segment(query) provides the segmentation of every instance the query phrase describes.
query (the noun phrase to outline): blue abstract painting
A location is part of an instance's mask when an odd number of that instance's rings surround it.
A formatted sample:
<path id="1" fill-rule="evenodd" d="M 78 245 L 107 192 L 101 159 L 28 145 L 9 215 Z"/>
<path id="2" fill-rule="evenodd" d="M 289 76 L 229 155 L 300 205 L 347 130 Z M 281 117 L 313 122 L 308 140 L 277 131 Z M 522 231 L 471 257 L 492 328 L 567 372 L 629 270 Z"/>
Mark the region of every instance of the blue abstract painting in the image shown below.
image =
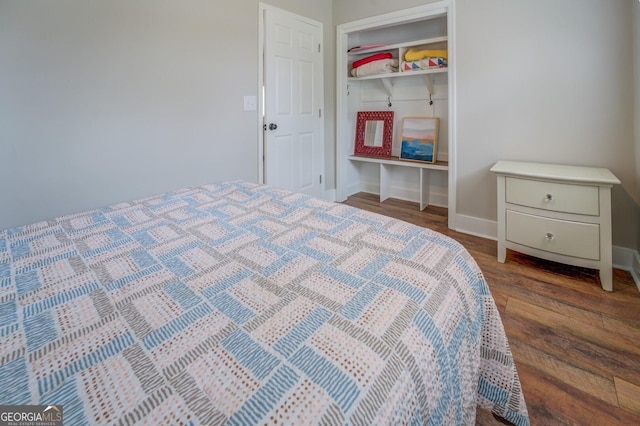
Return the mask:
<path id="1" fill-rule="evenodd" d="M 400 157 L 402 159 L 430 162 L 435 162 L 437 154 L 437 146 L 438 118 L 403 118 L 402 139 Z"/>
<path id="2" fill-rule="evenodd" d="M 420 140 L 414 139 L 416 140 L 403 140 L 402 142 L 401 153 L 400 157 L 405 159 L 409 159 L 422 161 L 433 162 L 433 141 L 428 141 Z"/>

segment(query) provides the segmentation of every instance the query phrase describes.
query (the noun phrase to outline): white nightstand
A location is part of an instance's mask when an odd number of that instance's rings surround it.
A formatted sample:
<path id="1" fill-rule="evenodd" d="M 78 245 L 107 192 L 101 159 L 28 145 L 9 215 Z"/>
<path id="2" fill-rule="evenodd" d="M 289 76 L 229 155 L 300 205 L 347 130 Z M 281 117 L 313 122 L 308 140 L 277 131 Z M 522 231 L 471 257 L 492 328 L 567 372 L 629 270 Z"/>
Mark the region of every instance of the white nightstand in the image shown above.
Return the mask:
<path id="1" fill-rule="evenodd" d="M 498 224 L 498 262 L 505 263 L 506 248 L 549 260 L 599 270 L 602 289 L 612 292 L 611 194 L 611 186 L 621 183 L 608 169 L 599 168 L 507 161 L 499 161 L 490 170 L 497 174 Z"/>

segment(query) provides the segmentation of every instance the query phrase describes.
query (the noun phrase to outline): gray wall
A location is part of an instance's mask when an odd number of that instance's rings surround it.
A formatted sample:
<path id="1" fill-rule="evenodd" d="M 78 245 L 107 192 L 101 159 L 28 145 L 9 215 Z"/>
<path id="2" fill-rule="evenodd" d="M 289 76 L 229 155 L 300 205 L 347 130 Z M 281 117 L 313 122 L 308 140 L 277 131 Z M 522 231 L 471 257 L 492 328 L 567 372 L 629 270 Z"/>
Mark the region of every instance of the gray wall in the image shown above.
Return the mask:
<path id="1" fill-rule="evenodd" d="M 64 0 L 48 1 L 26 0 L 0 0 L 0 193 L 0 229 L 2 229 L 186 186 L 227 179 L 257 180 L 257 112 L 243 112 L 243 96 L 258 94 L 258 0 L 237 0 L 220 9 L 220 2 L 205 0 L 160 1 L 154 0 Z M 324 23 L 326 73 L 329 78 L 325 93 L 326 116 L 334 116 L 334 51 L 331 0 L 277 1 L 270 2 Z M 326 131 L 328 163 L 333 166 L 333 122 L 328 120 Z"/>
<path id="2" fill-rule="evenodd" d="M 0 229 L 186 186 L 224 179 L 257 180 L 257 114 L 242 110 L 242 96 L 257 94 L 258 0 L 240 0 L 226 4 L 223 13 L 217 1 L 195 0 L 160 2 L 153 0 L 104 0 L 89 2 L 82 0 L 0 0 L 0 204 Z M 501 0 L 456 0 L 458 57 L 458 213 L 483 219 L 496 220 L 495 179 L 487 170 L 497 160 L 502 158 L 608 166 L 624 183 L 614 190 L 614 244 L 626 247 L 640 247 L 640 129 L 637 107 L 634 111 L 633 49 L 633 21 L 638 19 L 638 3 L 630 0 L 553 0 L 523 1 Z M 335 100 L 335 25 L 426 3 L 419 0 L 272 0 L 267 3 L 324 22 L 325 56 L 325 117 L 333 117 Z M 327 189 L 334 187 L 334 122 L 330 118 L 325 126 Z"/>
<path id="3" fill-rule="evenodd" d="M 495 221 L 497 216 L 495 177 L 488 170 L 499 159 L 547 162 L 607 167 L 624 183 L 613 191 L 614 245 L 631 248 L 638 247 L 640 214 L 638 184 L 634 154 L 634 119 L 633 88 L 633 4 L 632 0 L 532 0 L 524 1 L 502 0 L 456 0 L 457 86 L 457 214 Z M 374 0 L 353 0 L 334 3 L 335 25 L 424 3 L 412 0 L 398 0 L 392 3 Z"/>

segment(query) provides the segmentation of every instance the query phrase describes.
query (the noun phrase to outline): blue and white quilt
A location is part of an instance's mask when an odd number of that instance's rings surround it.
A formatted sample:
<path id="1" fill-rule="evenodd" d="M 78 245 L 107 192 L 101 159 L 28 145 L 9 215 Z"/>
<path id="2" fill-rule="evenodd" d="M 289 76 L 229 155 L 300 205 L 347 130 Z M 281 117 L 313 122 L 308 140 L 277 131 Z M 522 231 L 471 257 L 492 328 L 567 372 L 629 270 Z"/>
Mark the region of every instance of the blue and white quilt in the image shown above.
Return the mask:
<path id="1" fill-rule="evenodd" d="M 354 208 L 256 184 L 233 182 L 195 187 L 0 232 L 0 404 L 62 404 L 65 424 L 139 423 L 144 424 L 352 424 L 474 424 L 477 405 L 521 426 L 529 422 L 520 384 L 499 314 L 480 269 L 465 249 L 454 240 L 430 230 Z"/>

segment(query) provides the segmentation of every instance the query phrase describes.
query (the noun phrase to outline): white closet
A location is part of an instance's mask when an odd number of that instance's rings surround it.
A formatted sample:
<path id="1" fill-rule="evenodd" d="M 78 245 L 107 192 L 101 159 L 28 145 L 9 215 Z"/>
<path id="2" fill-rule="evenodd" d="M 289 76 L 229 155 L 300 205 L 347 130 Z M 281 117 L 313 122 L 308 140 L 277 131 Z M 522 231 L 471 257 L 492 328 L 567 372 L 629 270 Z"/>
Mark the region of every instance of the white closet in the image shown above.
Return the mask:
<path id="1" fill-rule="evenodd" d="M 337 173 L 337 200 L 342 201 L 354 193 L 365 192 L 380 194 L 381 200 L 391 197 L 419 202 L 421 209 L 430 204 L 447 207 L 449 214 L 449 227 L 454 228 L 455 206 L 455 131 L 454 79 L 455 73 L 452 1 L 443 1 L 343 24 L 337 27 L 337 147 L 336 151 Z M 388 52 L 402 64 L 403 55 L 409 48 L 448 50 L 448 66 L 397 72 L 356 78 L 349 73 L 353 62 L 374 54 Z M 392 158 L 383 159 L 354 156 L 357 111 L 394 111 Z M 399 159 L 402 121 L 406 117 L 439 117 L 439 126 L 436 163 L 411 162 Z M 354 46 L 376 46 L 366 50 L 353 50 Z"/>

